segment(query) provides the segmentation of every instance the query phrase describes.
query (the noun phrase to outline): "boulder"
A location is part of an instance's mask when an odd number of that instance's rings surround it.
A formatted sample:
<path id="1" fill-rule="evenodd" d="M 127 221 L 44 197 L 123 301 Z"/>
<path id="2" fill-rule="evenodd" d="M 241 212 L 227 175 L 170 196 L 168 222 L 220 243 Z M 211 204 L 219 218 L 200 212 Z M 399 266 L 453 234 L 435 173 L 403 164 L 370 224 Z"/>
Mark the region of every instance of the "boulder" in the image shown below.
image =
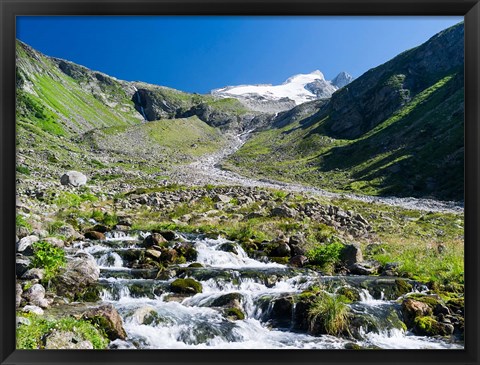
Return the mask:
<path id="1" fill-rule="evenodd" d="M 16 258 L 16 275 L 17 277 L 21 277 L 29 268 L 31 264 L 31 259 L 28 257 L 17 253 Z"/>
<path id="2" fill-rule="evenodd" d="M 80 335 L 73 332 L 67 331 L 59 331 L 55 330 L 46 338 L 45 345 L 45 349 L 83 349 L 81 350 L 90 349 L 94 349 L 93 344 L 89 341 L 83 339 Z"/>
<path id="3" fill-rule="evenodd" d="M 354 264 L 349 266 L 348 269 L 352 275 L 373 275 L 377 273 L 379 268 L 380 268 L 380 264 L 376 262 L 370 261 L 367 262 L 355 263 Z"/>
<path id="4" fill-rule="evenodd" d="M 297 255 L 290 258 L 289 263 L 292 266 L 301 268 L 302 267 L 308 262 L 308 258 L 306 256 L 302 255 Z"/>
<path id="5" fill-rule="evenodd" d="M 37 268 L 33 268 L 28 270 L 22 275 L 22 279 L 27 280 L 32 280 L 36 279 L 39 280 L 43 280 L 43 279 L 45 275 L 45 270 L 43 269 Z"/>
<path id="6" fill-rule="evenodd" d="M 432 310 L 428 304 L 411 298 L 405 298 L 402 303 L 402 310 L 404 321 L 409 327 L 413 327 L 416 317 L 423 317 L 432 315 Z"/>
<path id="7" fill-rule="evenodd" d="M 148 306 L 141 307 L 136 310 L 133 315 L 133 318 L 135 322 L 141 325 L 143 324 L 148 325 L 154 322 L 156 318 L 158 315 L 154 307 L 150 306 L 146 305 Z"/>
<path id="8" fill-rule="evenodd" d="M 91 255 L 84 253 L 78 253 L 75 257 L 67 262 L 66 266 L 60 272 L 57 276 L 52 279 L 52 284 L 56 287 L 57 294 L 66 296 L 70 298 L 74 298 L 76 294 L 79 294 L 91 285 L 97 282 L 100 274 L 100 270 L 96 263 L 95 259 Z"/>
<path id="9" fill-rule="evenodd" d="M 221 251 L 232 253 L 238 255 L 238 247 L 235 243 L 231 242 L 227 242 L 222 244 L 217 248 Z"/>
<path id="10" fill-rule="evenodd" d="M 48 302 L 45 298 L 45 288 L 40 284 L 34 284 L 33 286 L 28 289 L 23 293 L 23 297 L 30 303 L 33 305 L 38 306 L 43 308 L 47 308 L 48 306 Z"/>
<path id="11" fill-rule="evenodd" d="M 53 246 L 60 248 L 64 248 L 65 246 L 65 244 L 63 240 L 59 238 L 55 237 L 48 237 L 42 240 L 52 245 Z"/>
<path id="12" fill-rule="evenodd" d="M 295 210 L 285 205 L 281 205 L 281 206 L 273 208 L 271 212 L 272 216 L 288 218 L 294 218 L 297 216 L 298 212 Z"/>
<path id="13" fill-rule="evenodd" d="M 281 257 L 290 256 L 291 252 L 291 250 L 289 246 L 286 242 L 280 241 L 273 243 L 269 252 L 269 256 L 274 257 Z"/>
<path id="14" fill-rule="evenodd" d="M 118 312 L 112 304 L 105 304 L 98 307 L 94 308 L 88 310 L 82 314 L 82 318 L 83 318 L 99 325 L 102 330 L 104 330 L 110 340 L 120 339 L 124 340 L 127 336 L 126 332 L 123 326 L 123 322 L 121 317 Z"/>
<path id="15" fill-rule="evenodd" d="M 149 248 L 155 245 L 159 245 L 161 246 L 162 244 L 167 242 L 167 240 L 159 233 L 152 233 L 152 234 L 146 237 L 143 242 L 143 247 Z"/>
<path id="16" fill-rule="evenodd" d="M 78 233 L 70 224 L 67 224 L 57 229 L 57 234 L 64 236 L 67 240 L 74 240 L 83 238 L 83 236 Z"/>
<path id="17" fill-rule="evenodd" d="M 104 234 L 100 232 L 96 231 L 86 231 L 84 235 L 86 239 L 97 240 L 105 240 L 106 238 Z"/>
<path id="18" fill-rule="evenodd" d="M 345 265 L 350 266 L 363 261 L 363 257 L 361 249 L 359 245 L 355 243 L 351 243 L 344 246 L 344 247 L 340 254 L 340 259 Z"/>
<path id="19" fill-rule="evenodd" d="M 26 305 L 26 306 L 22 308 L 22 311 L 26 313 L 33 313 L 38 315 L 42 315 L 44 314 L 44 310 L 38 306 L 34 305 Z"/>
<path id="20" fill-rule="evenodd" d="M 61 176 L 60 181 L 62 185 L 70 185 L 76 187 L 84 185 L 86 185 L 87 179 L 87 177 L 82 173 L 75 171 L 69 171 L 65 173 L 65 174 Z"/>
<path id="21" fill-rule="evenodd" d="M 33 246 L 32 248 L 33 243 L 37 242 L 39 241 L 39 237 L 34 235 L 30 235 L 23 238 L 18 241 L 17 246 L 17 252 L 21 253 L 24 255 L 29 256 L 33 255 Z"/>
<path id="22" fill-rule="evenodd" d="M 182 279 L 178 279 L 174 280 L 170 285 L 170 290 L 175 293 L 184 294 L 194 294 L 201 293 L 203 289 L 202 284 L 192 278 Z"/>

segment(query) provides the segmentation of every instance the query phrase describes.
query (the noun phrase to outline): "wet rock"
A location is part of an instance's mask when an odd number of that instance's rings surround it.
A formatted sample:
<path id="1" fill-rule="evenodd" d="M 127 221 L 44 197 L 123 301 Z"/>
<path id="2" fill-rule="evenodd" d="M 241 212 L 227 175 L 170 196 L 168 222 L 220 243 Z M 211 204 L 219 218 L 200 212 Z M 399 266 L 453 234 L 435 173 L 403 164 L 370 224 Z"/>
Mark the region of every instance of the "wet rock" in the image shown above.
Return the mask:
<path id="1" fill-rule="evenodd" d="M 351 243 L 344 246 L 344 247 L 340 254 L 340 260 L 348 266 L 358 263 L 363 261 L 363 257 L 361 249 L 359 245 L 355 243 Z"/>
<path id="2" fill-rule="evenodd" d="M 168 230 L 166 231 L 154 232 L 156 233 L 160 233 L 167 241 L 171 241 L 176 240 L 179 238 L 179 235 L 174 232 L 175 231 Z"/>
<path id="3" fill-rule="evenodd" d="M 80 349 L 84 350 L 93 349 L 93 344 L 89 341 L 83 339 L 80 335 L 73 332 L 67 331 L 55 331 L 46 338 L 45 349 Z"/>
<path id="4" fill-rule="evenodd" d="M 339 288 L 335 294 L 342 295 L 352 302 L 358 301 L 362 298 L 360 298 L 360 293 L 358 289 L 349 286 L 346 286 Z"/>
<path id="5" fill-rule="evenodd" d="M 437 320 L 430 316 L 420 316 L 415 318 L 414 322 L 413 331 L 416 334 L 422 336 L 449 336 L 453 334 L 454 330 L 454 326 L 450 324 L 446 323 L 441 323 L 437 321 Z"/>
<path id="6" fill-rule="evenodd" d="M 133 317 L 136 323 L 141 324 L 150 325 L 155 321 L 158 316 L 158 315 L 154 307 L 150 306 L 146 306 L 139 308 L 134 312 Z"/>
<path id="7" fill-rule="evenodd" d="M 429 305 L 420 301 L 409 298 L 405 298 L 402 303 L 402 310 L 404 321 L 409 327 L 413 326 L 417 317 L 423 317 L 432 315 L 432 310 Z"/>
<path id="8" fill-rule="evenodd" d="M 306 256 L 302 255 L 296 255 L 289 259 L 289 264 L 295 267 L 299 267 L 299 268 L 303 267 L 307 262 L 308 264 L 308 259 Z"/>
<path id="9" fill-rule="evenodd" d="M 161 252 L 161 261 L 165 263 L 175 263 L 179 257 L 179 255 L 178 253 L 175 249 L 171 248 L 163 248 Z"/>
<path id="10" fill-rule="evenodd" d="M 202 284 L 195 280 L 190 278 L 184 279 L 179 278 L 179 279 L 174 280 L 170 285 L 170 290 L 175 293 L 186 294 L 194 294 L 201 293 L 203 289 Z"/>
<path id="11" fill-rule="evenodd" d="M 147 236 L 144 240 L 142 244 L 142 246 L 148 248 L 153 246 L 156 245 L 163 246 L 161 245 L 167 242 L 167 240 L 159 233 L 152 233 L 151 235 Z"/>
<path id="12" fill-rule="evenodd" d="M 68 172 L 61 176 L 60 181 L 62 185 L 70 185 L 76 187 L 80 186 L 85 185 L 87 181 L 87 177 L 82 173 L 75 171 L 68 171 Z"/>
<path id="13" fill-rule="evenodd" d="M 211 306 L 216 307 L 236 307 L 241 308 L 241 302 L 243 297 L 242 294 L 238 293 L 227 293 L 229 294 L 222 295 L 214 300 L 211 304 Z"/>
<path id="14" fill-rule="evenodd" d="M 72 299 L 83 291 L 89 286 L 97 282 L 100 274 L 100 270 L 96 263 L 95 259 L 91 255 L 84 253 L 78 253 L 75 257 L 67 262 L 66 267 L 62 269 L 58 275 L 52 279 L 52 283 L 59 295 L 63 295 Z"/>
<path id="15" fill-rule="evenodd" d="M 283 257 L 290 256 L 291 252 L 291 250 L 289 246 L 286 242 L 280 241 L 278 241 L 271 244 L 269 250 L 268 255 L 272 257 Z"/>
<path id="16" fill-rule="evenodd" d="M 97 240 L 105 240 L 106 238 L 104 234 L 100 232 L 96 231 L 86 231 L 84 235 L 86 239 Z"/>
<path id="17" fill-rule="evenodd" d="M 32 245 L 40 240 L 38 236 L 32 235 L 21 238 L 17 245 L 17 252 L 21 253 L 24 255 L 29 256 L 33 255 L 33 249 Z"/>
<path id="18" fill-rule="evenodd" d="M 161 256 L 161 252 L 157 250 L 153 249 L 148 249 L 145 251 L 148 256 L 153 258 L 155 259 L 159 259 Z"/>
<path id="19" fill-rule="evenodd" d="M 174 246 L 174 248 L 179 255 L 184 257 L 188 261 L 194 261 L 197 259 L 198 253 L 196 249 L 194 244 L 190 242 L 180 242 Z"/>
<path id="20" fill-rule="evenodd" d="M 229 319 L 234 321 L 239 320 L 243 320 L 245 319 L 245 315 L 242 310 L 236 307 L 230 307 L 232 308 L 228 308 L 224 309 L 224 315 Z"/>
<path id="21" fill-rule="evenodd" d="M 379 268 L 380 268 L 380 264 L 378 262 L 370 261 L 364 261 L 366 262 L 357 263 L 353 263 L 355 264 L 349 266 L 348 269 L 352 275 L 373 275 L 377 273 Z"/>
<path id="22" fill-rule="evenodd" d="M 120 339 L 124 340 L 127 336 L 126 332 L 123 326 L 123 322 L 121 316 L 112 304 L 105 304 L 98 307 L 94 308 L 88 310 L 82 314 L 82 318 L 93 322 L 98 324 L 105 332 L 110 340 Z"/>
<path id="23" fill-rule="evenodd" d="M 222 251 L 227 252 L 234 253 L 232 254 L 238 255 L 238 246 L 234 243 L 230 242 L 226 242 L 226 243 L 221 244 L 218 249 Z"/>
<path id="24" fill-rule="evenodd" d="M 92 229 L 92 231 L 100 232 L 101 233 L 105 233 L 109 231 L 109 228 L 106 226 L 102 224 L 96 224 Z"/>

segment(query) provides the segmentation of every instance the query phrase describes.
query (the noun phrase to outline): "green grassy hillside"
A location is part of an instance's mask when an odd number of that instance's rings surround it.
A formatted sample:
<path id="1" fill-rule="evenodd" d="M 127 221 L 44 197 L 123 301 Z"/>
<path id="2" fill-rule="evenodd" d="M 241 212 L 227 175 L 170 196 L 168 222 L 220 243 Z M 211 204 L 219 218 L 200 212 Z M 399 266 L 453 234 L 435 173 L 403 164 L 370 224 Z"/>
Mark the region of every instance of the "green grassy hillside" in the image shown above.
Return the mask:
<path id="1" fill-rule="evenodd" d="M 334 191 L 343 191 L 374 195 L 384 195 L 429 197 L 451 200 L 463 200 L 463 154 L 464 150 L 463 129 L 464 105 L 463 76 L 463 23 L 444 31 L 423 45 L 400 55 L 387 63 L 369 71 L 333 95 L 329 102 L 316 102 L 298 106 L 293 110 L 278 116 L 272 128 L 259 132 L 223 165 L 251 176 L 259 175 L 286 181 L 298 181 Z M 430 55 L 435 67 L 427 65 L 424 56 L 427 51 Z M 461 55 L 461 62 L 449 54 L 453 49 Z M 371 116 L 372 110 L 378 110 L 375 116 Z M 401 74 L 409 68 L 410 74 Z M 418 70 L 425 71 L 417 75 Z"/>

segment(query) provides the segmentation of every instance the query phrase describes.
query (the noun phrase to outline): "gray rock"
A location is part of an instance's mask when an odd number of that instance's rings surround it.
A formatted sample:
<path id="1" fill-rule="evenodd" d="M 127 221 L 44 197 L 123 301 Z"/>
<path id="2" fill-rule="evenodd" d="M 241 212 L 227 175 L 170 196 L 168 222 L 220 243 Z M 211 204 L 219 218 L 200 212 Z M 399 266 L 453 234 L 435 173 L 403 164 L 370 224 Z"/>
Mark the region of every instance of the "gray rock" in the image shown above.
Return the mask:
<path id="1" fill-rule="evenodd" d="M 22 292 L 23 294 L 22 286 L 18 283 L 16 283 L 16 308 L 19 308 L 21 304 L 22 298 Z"/>
<path id="2" fill-rule="evenodd" d="M 39 237 L 34 235 L 30 235 L 25 237 L 21 239 L 20 240 L 17 245 L 17 252 L 19 252 L 27 256 L 33 255 L 33 250 L 32 246 L 35 242 L 39 241 Z"/>
<path id="3" fill-rule="evenodd" d="M 157 313 L 154 307 L 150 306 L 139 307 L 134 313 L 133 316 L 134 321 L 140 325 L 145 324 L 151 323 L 151 321 L 155 318 L 153 318 Z"/>
<path id="4" fill-rule="evenodd" d="M 55 237 L 46 237 L 48 238 L 44 238 L 43 241 L 47 242 L 56 247 L 60 248 L 64 248 L 65 246 L 65 244 L 63 240 L 59 238 Z"/>
<path id="5" fill-rule="evenodd" d="M 67 224 L 57 229 L 57 233 L 60 235 L 65 236 L 67 240 L 74 239 L 79 239 L 83 237 L 83 236 L 78 233 L 71 225 Z"/>
<path id="6" fill-rule="evenodd" d="M 89 341 L 83 339 L 80 335 L 73 332 L 67 331 L 55 331 L 50 335 L 46 339 L 45 349 L 94 349 L 93 344 Z"/>
<path id="7" fill-rule="evenodd" d="M 18 328 L 21 325 L 25 325 L 27 326 L 31 324 L 31 321 L 27 318 L 19 316 L 16 317 L 16 323 Z"/>
<path id="8" fill-rule="evenodd" d="M 290 218 L 294 218 L 297 216 L 298 212 L 293 209 L 286 206 L 287 205 L 281 205 L 283 206 L 276 207 L 272 209 L 271 214 L 273 216 Z"/>
<path id="9" fill-rule="evenodd" d="M 31 261 L 29 257 L 20 254 L 16 254 L 16 275 L 17 277 L 21 277 L 29 268 L 31 264 Z"/>
<path id="10" fill-rule="evenodd" d="M 47 308 L 48 306 L 48 302 L 45 298 L 45 288 L 40 284 L 35 284 L 23 293 L 23 297 L 30 303 L 33 305 L 38 306 L 43 308 Z"/>
<path id="11" fill-rule="evenodd" d="M 45 270 L 40 268 L 33 268 L 28 270 L 22 275 L 22 279 L 27 280 L 31 280 L 36 279 L 41 280 L 44 278 L 45 274 Z"/>
<path id="12" fill-rule="evenodd" d="M 69 171 L 63 175 L 62 176 L 60 180 L 61 184 L 64 185 L 70 185 L 76 187 L 80 186 L 85 185 L 87 181 L 87 177 L 82 173 L 75 171 Z"/>
<path id="13" fill-rule="evenodd" d="M 52 281 L 59 295 L 64 295 L 68 297 L 74 297 L 75 294 L 80 292 L 89 286 L 97 282 L 100 274 L 100 270 L 96 263 L 95 259 L 91 255 L 84 253 L 77 253 L 77 255 L 72 259 L 68 261 L 66 266 Z"/>
<path id="14" fill-rule="evenodd" d="M 33 313 L 38 315 L 42 315 L 44 314 L 44 310 L 38 306 L 32 305 L 25 305 L 27 306 L 23 307 L 22 311 L 28 313 Z"/>

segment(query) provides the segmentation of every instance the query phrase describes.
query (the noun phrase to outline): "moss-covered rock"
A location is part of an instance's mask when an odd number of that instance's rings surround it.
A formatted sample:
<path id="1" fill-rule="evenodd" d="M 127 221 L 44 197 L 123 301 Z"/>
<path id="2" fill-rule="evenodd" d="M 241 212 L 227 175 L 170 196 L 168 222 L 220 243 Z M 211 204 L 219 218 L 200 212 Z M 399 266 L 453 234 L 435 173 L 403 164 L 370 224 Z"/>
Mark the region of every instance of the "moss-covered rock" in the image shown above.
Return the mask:
<path id="1" fill-rule="evenodd" d="M 338 295 L 342 295 L 348 300 L 351 302 L 359 301 L 360 299 L 360 294 L 358 290 L 352 287 L 348 286 L 345 286 L 338 289 L 337 292 Z"/>
<path id="2" fill-rule="evenodd" d="M 241 320 L 245 319 L 245 314 L 240 309 L 235 307 L 230 307 L 232 308 L 228 308 L 224 309 L 224 313 L 227 318 L 233 320 Z"/>
<path id="3" fill-rule="evenodd" d="M 181 278 L 174 280 L 170 285 L 170 290 L 175 293 L 186 294 L 194 294 L 201 293 L 203 289 L 202 284 L 195 280 L 191 278 L 182 279 Z"/>
<path id="4" fill-rule="evenodd" d="M 452 334 L 454 330 L 454 326 L 450 324 L 442 323 L 439 322 L 434 318 L 430 316 L 420 316 L 414 319 L 414 323 L 413 332 L 419 335 L 430 336 L 448 336 Z"/>

